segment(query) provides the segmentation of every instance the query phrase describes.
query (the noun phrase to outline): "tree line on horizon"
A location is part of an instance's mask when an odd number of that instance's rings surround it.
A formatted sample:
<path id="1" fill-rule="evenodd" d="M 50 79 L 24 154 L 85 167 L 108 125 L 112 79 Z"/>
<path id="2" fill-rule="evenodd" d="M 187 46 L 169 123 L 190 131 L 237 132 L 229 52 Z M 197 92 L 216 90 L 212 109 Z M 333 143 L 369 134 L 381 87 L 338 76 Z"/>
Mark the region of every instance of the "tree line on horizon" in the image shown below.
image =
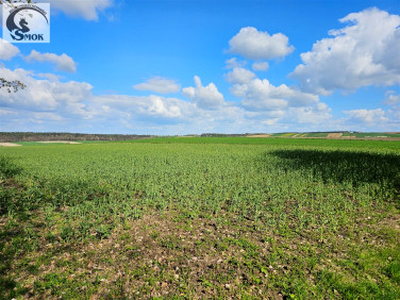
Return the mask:
<path id="1" fill-rule="evenodd" d="M 119 141 L 136 139 L 147 138 L 152 137 L 149 135 L 134 135 L 112 134 L 95 134 L 73 133 L 62 133 L 50 132 L 46 133 L 24 132 L 0 132 L 0 142 L 12 142 L 35 141 L 55 141 L 59 140 L 66 141 Z"/>

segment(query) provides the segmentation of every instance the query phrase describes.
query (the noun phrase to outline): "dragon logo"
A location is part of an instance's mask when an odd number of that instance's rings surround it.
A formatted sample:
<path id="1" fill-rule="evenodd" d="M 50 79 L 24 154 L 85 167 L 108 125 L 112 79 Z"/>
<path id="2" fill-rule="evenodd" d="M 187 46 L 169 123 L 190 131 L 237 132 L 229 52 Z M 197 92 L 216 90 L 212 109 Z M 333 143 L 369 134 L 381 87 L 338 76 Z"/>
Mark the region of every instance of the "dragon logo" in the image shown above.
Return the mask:
<path id="1" fill-rule="evenodd" d="M 49 27 L 49 20 L 47 16 L 48 12 L 36 5 L 29 4 L 15 5 L 14 3 L 14 7 L 8 11 L 8 16 L 4 25 L 8 29 L 11 40 L 8 41 L 15 42 L 45 42 L 45 37 L 43 33 L 40 33 L 40 29 L 46 26 Z"/>

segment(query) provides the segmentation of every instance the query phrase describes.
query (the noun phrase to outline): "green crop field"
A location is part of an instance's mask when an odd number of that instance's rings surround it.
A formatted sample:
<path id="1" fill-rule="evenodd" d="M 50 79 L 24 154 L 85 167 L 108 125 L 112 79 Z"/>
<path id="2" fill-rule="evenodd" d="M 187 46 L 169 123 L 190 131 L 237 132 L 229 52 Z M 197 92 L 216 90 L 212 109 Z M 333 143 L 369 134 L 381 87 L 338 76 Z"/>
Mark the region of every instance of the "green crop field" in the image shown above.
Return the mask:
<path id="1" fill-rule="evenodd" d="M 74 145 L 22 143 L 22 147 L 0 147 L 0 299 L 39 298 L 95 299 L 102 298 L 247 298 L 305 299 L 316 298 L 355 299 L 399 299 L 400 291 L 400 142 L 388 141 L 257 138 L 163 138 L 134 141 L 78 144 Z"/>

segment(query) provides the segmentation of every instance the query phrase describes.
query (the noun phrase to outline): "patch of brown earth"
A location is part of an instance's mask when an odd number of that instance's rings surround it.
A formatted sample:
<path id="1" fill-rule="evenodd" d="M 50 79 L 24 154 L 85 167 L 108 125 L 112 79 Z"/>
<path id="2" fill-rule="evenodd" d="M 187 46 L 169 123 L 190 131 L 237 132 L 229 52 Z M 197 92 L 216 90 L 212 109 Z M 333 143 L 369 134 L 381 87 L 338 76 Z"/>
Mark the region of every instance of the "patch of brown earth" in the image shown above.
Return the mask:
<path id="1" fill-rule="evenodd" d="M 0 143 L 0 146 L 7 147 L 11 147 L 22 146 L 19 144 L 12 143 L 6 142 L 2 142 L 4 143 Z"/>
<path id="2" fill-rule="evenodd" d="M 184 217 L 172 211 L 167 214 L 144 215 L 142 219 L 128 222 L 116 228 L 108 238 L 98 240 L 93 239 L 81 244 L 77 243 L 74 248 L 68 247 L 57 237 L 54 242 L 42 241 L 42 251 L 53 254 L 50 263 L 39 266 L 39 275 L 33 277 L 29 272 L 14 269 L 10 272 L 28 291 L 25 297 L 43 296 L 51 298 L 50 291 L 35 291 L 35 282 L 43 282 L 47 276 L 63 274 L 67 272 L 71 274 L 68 279 L 71 283 L 78 286 L 78 281 L 83 280 L 96 286 L 96 291 L 91 295 L 91 299 L 102 299 L 119 292 L 121 297 L 140 299 L 148 299 L 154 297 L 179 297 L 195 299 L 214 298 L 237 299 L 247 296 L 253 298 L 284 299 L 279 289 L 269 286 L 270 277 L 281 276 L 290 270 L 290 265 L 269 265 L 268 259 L 272 244 L 266 240 L 269 234 L 259 231 L 257 222 L 252 221 L 231 219 L 232 223 L 228 226 L 213 219 Z M 280 241 L 271 236 L 277 246 L 281 246 Z M 36 257 L 32 254 L 30 264 L 34 264 Z M 82 291 L 87 287 L 83 284 Z"/>
<path id="3" fill-rule="evenodd" d="M 329 133 L 327 136 L 327 138 L 341 138 L 343 135 L 343 133 Z"/>
<path id="4" fill-rule="evenodd" d="M 268 134 L 260 134 L 258 135 L 250 135 L 247 137 L 253 138 L 255 138 L 262 137 L 260 138 L 265 137 L 269 137 L 272 135 Z"/>
<path id="5" fill-rule="evenodd" d="M 72 144 L 81 144 L 80 142 L 68 141 L 40 141 L 37 143 L 42 143 L 46 144 L 55 143 Z"/>

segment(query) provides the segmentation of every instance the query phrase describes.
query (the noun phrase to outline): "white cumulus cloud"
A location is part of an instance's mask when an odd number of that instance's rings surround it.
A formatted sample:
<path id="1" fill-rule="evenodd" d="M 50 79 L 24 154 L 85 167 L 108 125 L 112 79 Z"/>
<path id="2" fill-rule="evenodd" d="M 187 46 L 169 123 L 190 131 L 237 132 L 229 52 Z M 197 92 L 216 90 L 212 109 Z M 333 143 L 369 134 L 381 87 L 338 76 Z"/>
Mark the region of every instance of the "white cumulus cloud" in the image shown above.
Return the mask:
<path id="1" fill-rule="evenodd" d="M 388 119 L 386 116 L 385 111 L 380 108 L 376 109 L 369 110 L 365 109 L 360 109 L 356 110 L 344 111 L 345 114 L 349 115 L 349 121 L 352 121 L 358 123 L 364 123 L 380 125 L 388 121 Z"/>
<path id="2" fill-rule="evenodd" d="M 256 75 L 252 72 L 244 68 L 239 67 L 235 67 L 232 71 L 228 72 L 225 76 L 227 81 L 234 84 L 242 84 L 249 83 Z"/>
<path id="3" fill-rule="evenodd" d="M 350 25 L 338 30 L 331 30 L 329 33 L 333 38 L 326 38 L 316 42 L 313 46 L 312 51 L 300 54 L 303 64 L 298 65 L 290 75 L 291 78 L 298 80 L 302 89 L 322 95 L 329 95 L 335 90 L 354 91 L 361 87 L 372 85 L 388 86 L 400 84 L 400 17 L 375 8 L 356 13 L 350 14 L 339 21 Z"/>
<path id="4" fill-rule="evenodd" d="M 76 72 L 76 65 L 73 59 L 69 56 L 64 53 L 60 55 L 57 55 L 53 53 L 41 53 L 33 49 L 29 55 L 25 57 L 25 60 L 29 62 L 35 61 L 42 62 L 49 62 L 55 64 L 56 68 L 59 70 L 72 73 Z"/>
<path id="5" fill-rule="evenodd" d="M 86 116 L 87 112 L 84 102 L 92 96 L 91 91 L 93 87 L 89 83 L 71 81 L 64 83 L 57 80 L 50 80 L 46 79 L 42 80 L 35 79 L 36 75 L 29 71 L 18 69 L 12 70 L 5 68 L 0 68 L 0 77 L 6 78 L 11 81 L 18 80 L 25 84 L 26 88 L 15 93 L 9 93 L 4 89 L 0 89 L 0 106 L 19 110 L 41 112 L 53 112 L 62 115 L 75 115 Z"/>
<path id="6" fill-rule="evenodd" d="M 395 105 L 399 103 L 400 103 L 400 96 L 393 91 L 390 90 L 385 93 L 385 97 L 384 104 L 389 105 Z"/>
<path id="7" fill-rule="evenodd" d="M 164 94 L 175 93 L 179 91 L 180 91 L 181 87 L 179 83 L 175 80 L 170 79 L 158 76 L 157 76 L 147 80 L 146 82 L 134 85 L 133 88 L 137 90 L 148 91 L 152 91 L 158 93 Z"/>
<path id="8" fill-rule="evenodd" d="M 0 39 L 0 60 L 9 60 L 15 56 L 19 53 L 19 49 L 18 48 L 7 41 L 1 38 Z"/>
<path id="9" fill-rule="evenodd" d="M 236 67 L 243 67 L 248 63 L 245 61 L 238 61 L 236 57 L 234 57 L 225 61 L 226 67 L 228 69 L 232 69 Z"/>
<path id="10" fill-rule="evenodd" d="M 229 53 L 239 54 L 245 58 L 254 60 L 267 59 L 267 60 L 276 58 L 283 57 L 293 52 L 294 48 L 293 46 L 289 45 L 289 40 L 287 36 L 281 33 L 278 33 L 271 35 L 267 32 L 258 31 L 255 27 L 243 27 L 229 42 L 230 46 Z"/>
<path id="11" fill-rule="evenodd" d="M 182 89 L 183 95 L 191 99 L 193 103 L 195 103 L 200 108 L 209 110 L 213 110 L 225 105 L 224 98 L 222 94 L 218 90 L 214 83 L 210 83 L 209 85 L 205 86 L 202 85 L 200 77 L 194 76 L 195 87 L 187 87 Z"/>
<path id="12" fill-rule="evenodd" d="M 264 71 L 268 70 L 269 66 L 268 62 L 254 62 L 252 65 L 252 69 L 255 71 Z"/>
<path id="13" fill-rule="evenodd" d="M 314 95 L 315 94 L 304 93 L 296 89 L 283 84 L 277 87 L 273 85 L 266 79 L 262 79 L 256 78 L 247 83 L 241 84 L 235 84 L 231 89 L 231 93 L 235 96 L 242 99 L 241 104 L 245 109 L 252 111 L 261 111 L 286 110 L 289 106 L 294 107 L 304 106 L 319 102 L 318 96 Z"/>
<path id="14" fill-rule="evenodd" d="M 173 98 L 168 98 L 154 95 L 146 96 L 109 95 L 102 95 L 93 97 L 89 106 L 92 111 L 96 112 L 99 118 L 114 119 L 124 119 L 127 123 L 136 120 L 145 120 L 150 123 L 155 122 L 164 122 L 168 119 L 168 122 L 174 122 L 173 119 L 180 120 L 182 116 L 182 112 L 186 113 L 190 104 L 179 99 Z"/>
<path id="15" fill-rule="evenodd" d="M 112 7 L 114 0 L 67 0 L 69 1 L 63 0 L 47 0 L 51 5 L 51 9 L 55 9 L 63 12 L 69 16 L 74 16 L 81 17 L 87 20 L 98 20 L 98 13 L 103 11 L 107 8 Z"/>
<path id="16" fill-rule="evenodd" d="M 321 127 L 321 124 L 325 124 L 332 119 L 332 115 L 330 114 L 331 108 L 324 103 L 320 102 L 315 105 L 300 107 L 293 107 L 289 108 L 288 113 L 286 116 L 286 119 L 291 122 L 295 122 L 301 124 L 314 124 Z"/>
<path id="17" fill-rule="evenodd" d="M 181 116 L 181 111 L 179 106 L 175 103 L 171 103 L 171 101 L 166 101 L 161 97 L 152 95 L 148 97 L 151 104 L 148 109 L 148 110 L 150 114 L 161 115 L 165 117 L 175 118 Z"/>
<path id="18" fill-rule="evenodd" d="M 35 128 L 39 130 L 46 130 L 46 126 L 50 125 L 54 128 L 70 131 L 75 129 L 80 124 L 85 131 L 96 130 L 105 124 L 129 124 L 134 125 L 139 122 L 150 127 L 155 124 L 174 124 L 178 122 L 189 122 L 190 116 L 195 115 L 196 105 L 176 98 L 168 98 L 152 95 L 146 97 L 121 95 L 105 95 L 95 96 L 92 92 L 92 87 L 89 83 L 72 81 L 60 82 L 57 77 L 45 76 L 21 69 L 12 70 L 5 68 L 0 68 L 0 76 L 12 80 L 20 80 L 26 84 L 26 88 L 15 93 L 9 93 L 4 89 L 0 89 L 0 112 L 1 116 L 0 125 L 12 129 L 23 128 L 27 130 Z M 62 124 L 67 124 L 68 128 L 63 129 Z M 37 79 L 41 77 L 46 79 Z"/>

